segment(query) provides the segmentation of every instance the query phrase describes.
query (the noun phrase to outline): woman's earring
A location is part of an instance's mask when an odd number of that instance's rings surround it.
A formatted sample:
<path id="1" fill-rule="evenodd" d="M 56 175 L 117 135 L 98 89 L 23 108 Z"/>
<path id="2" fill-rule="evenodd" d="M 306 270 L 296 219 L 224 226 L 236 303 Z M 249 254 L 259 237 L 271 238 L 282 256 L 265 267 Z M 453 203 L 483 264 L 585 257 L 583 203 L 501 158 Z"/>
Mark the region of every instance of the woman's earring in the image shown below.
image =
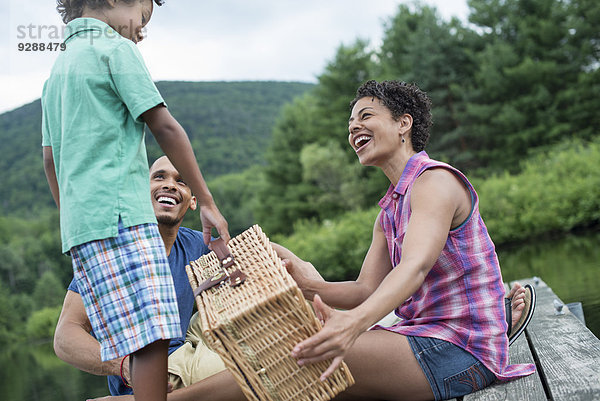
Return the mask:
<path id="1" fill-rule="evenodd" d="M 404 143 L 405 143 L 405 141 L 404 137 L 402 137 L 401 142 Z"/>

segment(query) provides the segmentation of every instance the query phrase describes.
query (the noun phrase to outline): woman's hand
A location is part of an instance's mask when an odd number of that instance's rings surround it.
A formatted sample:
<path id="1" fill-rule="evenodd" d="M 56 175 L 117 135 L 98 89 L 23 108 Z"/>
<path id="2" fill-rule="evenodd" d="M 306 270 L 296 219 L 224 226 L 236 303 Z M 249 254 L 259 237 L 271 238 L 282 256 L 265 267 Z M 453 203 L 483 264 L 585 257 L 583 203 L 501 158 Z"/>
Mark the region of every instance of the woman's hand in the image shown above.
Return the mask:
<path id="1" fill-rule="evenodd" d="M 333 359 L 326 371 L 322 373 L 320 380 L 323 381 L 327 379 L 341 363 L 347 352 L 352 346 L 364 329 L 358 326 L 351 312 L 336 310 L 325 304 L 318 295 L 315 295 L 313 304 L 317 317 L 324 325 L 322 329 L 314 335 L 296 345 L 291 352 L 292 357 L 296 358 L 299 365 L 319 362 L 324 360 Z"/>
<path id="2" fill-rule="evenodd" d="M 313 288 L 316 283 L 324 283 L 325 281 L 320 274 L 312 264 L 301 259 L 286 248 L 276 243 L 271 243 L 272 247 L 281 259 L 288 272 L 296 282 L 303 293 L 304 297 L 309 300 L 313 297 L 314 293 Z"/>

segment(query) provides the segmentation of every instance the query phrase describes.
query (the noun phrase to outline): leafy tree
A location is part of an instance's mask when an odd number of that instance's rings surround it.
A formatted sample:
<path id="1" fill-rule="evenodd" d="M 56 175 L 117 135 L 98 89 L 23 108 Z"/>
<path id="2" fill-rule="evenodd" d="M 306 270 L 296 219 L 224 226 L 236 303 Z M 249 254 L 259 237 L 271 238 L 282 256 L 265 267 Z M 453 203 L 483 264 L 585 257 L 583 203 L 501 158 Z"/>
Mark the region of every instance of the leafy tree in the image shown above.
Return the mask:
<path id="1" fill-rule="evenodd" d="M 326 68 L 323 74 L 319 76 L 319 84 L 315 87 L 314 92 L 317 102 L 315 113 L 315 123 L 313 129 L 316 135 L 315 143 L 330 148 L 335 142 L 346 156 L 346 168 L 352 172 L 352 177 L 346 180 L 340 189 L 347 195 L 354 190 L 355 194 L 352 198 L 351 209 L 368 208 L 382 196 L 382 188 L 387 189 L 388 181 L 378 168 L 370 167 L 359 167 L 356 154 L 348 142 L 348 120 L 350 113 L 349 105 L 360 85 L 378 75 L 380 69 L 378 65 L 376 53 L 371 49 L 368 41 L 359 39 L 352 46 L 340 46 L 333 61 Z M 334 218 L 337 213 L 327 214 L 319 211 L 321 218 Z"/>
<path id="2" fill-rule="evenodd" d="M 196 152 L 201 170 L 208 180 L 224 174 L 241 171 L 251 166 L 265 164 L 264 153 L 269 143 L 273 126 L 283 105 L 312 88 L 313 84 L 293 82 L 158 82 L 157 85 L 171 111 L 185 129 Z M 43 170 L 41 148 L 41 111 L 40 100 L 0 115 L 0 142 L 6 151 L 0 159 L 0 168 L 4 173 L 0 182 L 4 188 L 11 188 L 0 201 L 0 215 L 17 215 L 23 217 L 38 216 L 55 207 Z M 156 159 L 162 152 L 151 134 L 147 133 L 147 148 L 150 161 Z"/>
<path id="3" fill-rule="evenodd" d="M 396 14 L 385 25 L 385 33 L 379 56 L 383 79 L 396 79 L 417 84 L 423 90 L 427 92 L 432 101 L 432 111 L 434 123 L 431 133 L 431 141 L 427 151 L 434 157 L 451 157 L 454 163 L 463 154 L 466 146 L 461 137 L 453 133 L 459 127 L 462 108 L 460 101 L 461 93 L 472 80 L 472 76 L 475 69 L 474 55 L 482 46 L 481 39 L 471 30 L 462 26 L 461 22 L 456 19 L 446 22 L 441 19 L 434 7 L 414 3 L 410 5 L 400 5 Z"/>
<path id="4" fill-rule="evenodd" d="M 47 271 L 37 281 L 32 296 L 36 311 L 44 307 L 50 307 L 61 306 L 65 293 L 65 288 L 56 276 L 51 271 Z"/>
<path id="5" fill-rule="evenodd" d="M 24 265 L 23 259 L 20 253 L 14 249 L 9 244 L 3 243 L 0 246 L 0 274 L 2 274 L 2 282 L 7 283 L 10 288 L 15 289 L 17 288 L 17 282 L 22 280 L 22 278 L 26 272 L 25 263 Z"/>
<path id="6" fill-rule="evenodd" d="M 4 346 L 11 342 L 16 337 L 15 328 L 16 324 L 18 321 L 18 316 L 13 306 L 12 298 L 9 289 L 0 281 L 0 345 Z"/>
<path id="7" fill-rule="evenodd" d="M 592 140 L 597 137 L 600 130 L 600 113 L 598 113 L 599 104 L 600 82 L 600 69 L 596 68 L 595 70 L 587 72 L 580 72 L 576 83 L 567 88 L 557 96 L 558 112 L 558 121 L 562 124 L 568 125 L 568 136 L 575 136 L 587 140 Z"/>
<path id="8" fill-rule="evenodd" d="M 285 107 L 282 116 L 277 122 L 274 129 L 272 141 L 266 153 L 267 165 L 264 170 L 266 181 L 259 194 L 259 204 L 256 210 L 256 218 L 267 232 L 278 232 L 289 233 L 293 230 L 291 223 L 299 218 L 307 218 L 316 216 L 316 211 L 308 202 L 308 196 L 312 189 L 302 182 L 302 168 L 300 160 L 300 152 L 305 143 L 309 143 L 312 134 L 310 122 L 314 113 L 315 101 L 314 96 L 307 94 Z"/>
<path id="9" fill-rule="evenodd" d="M 62 254 L 57 210 L 55 209 L 50 212 L 44 213 L 40 218 L 32 220 L 25 220 L 14 217 L 0 218 L 0 233 L 4 226 L 9 234 L 0 245 L 0 273 L 13 291 L 18 292 L 22 291 L 31 293 L 39 278 L 47 271 L 52 271 L 64 286 L 72 279 L 72 270 L 70 259 Z"/>
<path id="10" fill-rule="evenodd" d="M 262 187 L 264 179 L 263 174 L 263 168 L 260 166 L 255 166 L 242 172 L 223 175 L 208 182 L 209 187 L 217 205 L 224 216 L 227 219 L 229 231 L 232 236 L 237 235 L 257 222 L 253 213 L 257 206 L 258 200 L 258 194 Z M 201 230 L 201 225 L 197 211 L 189 211 L 185 218 L 183 225 L 190 228 Z"/>
<path id="11" fill-rule="evenodd" d="M 34 302 L 31 296 L 27 293 L 22 292 L 22 293 L 11 294 L 12 307 L 16 317 L 14 320 L 14 327 L 16 327 L 15 331 L 20 332 L 24 326 L 27 320 L 30 315 L 34 310 Z"/>
<path id="12" fill-rule="evenodd" d="M 316 119 L 312 123 L 313 136 L 319 143 L 324 143 L 332 139 L 342 144 L 344 149 L 347 147 L 347 131 L 349 112 L 349 103 L 353 99 L 357 89 L 364 82 L 372 77 L 375 68 L 373 51 L 369 49 L 369 41 L 359 39 L 349 46 L 342 45 L 338 48 L 334 59 L 325 67 L 325 71 L 318 77 L 318 84 L 314 90 L 316 104 L 315 115 Z"/>
<path id="13" fill-rule="evenodd" d="M 336 142 L 330 141 L 323 145 L 315 143 L 304 146 L 300 154 L 303 181 L 319 190 L 309 197 L 309 201 L 317 210 L 321 219 L 327 218 L 342 213 L 347 210 L 356 209 L 365 203 L 365 193 L 360 190 L 360 171 L 362 167 L 356 161 L 348 162 L 346 155 Z"/>
<path id="14" fill-rule="evenodd" d="M 492 236 L 497 244 L 523 241 L 545 235 L 563 234 L 577 228 L 585 228 L 600 224 L 600 171 L 596 168 L 600 163 L 600 139 L 590 143 L 583 143 L 579 140 L 569 141 L 537 155 L 523 162 L 521 170 L 518 174 L 502 174 L 477 181 L 481 213 Z"/>
<path id="15" fill-rule="evenodd" d="M 333 61 L 329 63 L 324 72 L 319 78 L 319 83 L 314 91 L 298 100 L 285 109 L 273 132 L 273 139 L 266 155 L 265 182 L 256 216 L 268 232 L 291 234 L 294 220 L 333 217 L 342 211 L 341 204 L 337 202 L 332 203 L 324 199 L 331 199 L 331 194 L 324 194 L 324 186 L 315 185 L 314 177 L 304 169 L 301 157 L 302 150 L 308 145 L 311 152 L 320 147 L 324 149 L 342 149 L 343 157 L 335 150 L 337 167 L 346 166 L 351 162 L 356 163 L 356 157 L 347 142 L 348 132 L 349 103 L 352 99 L 359 85 L 370 77 L 374 66 L 373 53 L 368 48 L 368 41 L 357 40 L 352 46 L 339 46 Z M 377 197 L 380 189 L 375 190 L 372 183 L 381 179 L 381 175 L 373 169 L 361 169 L 356 178 L 360 179 L 363 203 L 352 205 L 356 208 L 362 207 Z M 311 158 L 305 149 L 304 162 L 305 167 Z M 322 200 L 320 204 L 313 203 L 317 199 Z"/>
<path id="16" fill-rule="evenodd" d="M 174 116 L 186 130 L 197 155 L 199 165 L 203 173 L 208 179 L 232 172 L 238 172 L 257 164 L 264 164 L 264 151 L 268 145 L 273 125 L 283 105 L 310 89 L 314 85 L 294 82 L 159 82 L 158 87 L 168 103 Z M 162 153 L 150 135 L 150 145 L 148 152 L 154 156 Z"/>
<path id="17" fill-rule="evenodd" d="M 578 0 L 567 2 L 569 31 L 568 46 L 573 49 L 573 56 L 580 67 L 576 82 L 571 82 L 565 90 L 558 95 L 558 119 L 561 124 L 568 124 L 571 134 L 587 140 L 590 140 L 600 132 L 600 116 L 597 111 L 600 106 L 600 100 L 598 96 L 600 92 L 600 31 L 596 28 L 600 22 L 600 3 L 592 0 Z"/>
<path id="18" fill-rule="evenodd" d="M 487 165 L 494 169 L 505 168 L 513 171 L 532 149 L 557 143 L 560 139 L 573 134 L 568 118 L 562 118 L 560 100 L 574 98 L 564 93 L 579 82 L 586 82 L 579 76 L 585 68 L 589 68 L 593 56 L 587 48 L 595 39 L 589 36 L 584 41 L 577 37 L 577 25 L 573 19 L 573 10 L 578 8 L 575 4 L 587 4 L 586 9 L 592 8 L 591 3 L 584 1 L 564 2 L 556 0 L 507 0 L 502 2 L 489 0 L 470 0 L 471 13 L 469 18 L 482 32 L 486 47 L 476 56 L 477 68 L 474 77 L 474 84 L 464 92 L 465 113 L 460 132 L 472 149 L 470 165 L 475 167 Z"/>
<path id="19" fill-rule="evenodd" d="M 354 279 L 367 248 L 377 208 L 372 208 L 390 183 L 378 169 L 361 167 L 347 141 L 348 104 L 358 86 L 368 79 L 399 79 L 419 84 L 433 99 L 434 123 L 429 153 L 469 171 L 480 193 L 482 213 L 497 245 L 599 224 L 597 180 L 600 88 L 600 30 L 600 2 L 593 0 L 468 0 L 471 11 L 468 26 L 455 19 L 442 21 L 435 8 L 419 4 L 399 5 L 397 13 L 387 22 L 381 48 L 372 47 L 365 39 L 339 48 L 314 85 L 291 83 L 158 83 L 160 89 L 174 114 L 188 132 L 210 187 L 233 235 L 259 222 L 268 234 L 313 263 L 330 279 Z M 0 116 L 0 140 L 9 151 L 0 160 L 5 191 L 0 207 L 0 322 L 8 327 L 0 336 L 23 333 L 30 314 L 51 299 L 57 306 L 72 275 L 69 258 L 61 254 L 58 215 L 44 179 L 40 150 L 40 105 L 37 101 Z M 44 311 L 29 323 L 29 332 L 49 336 L 52 312 Z M 161 155 L 160 150 L 149 135 L 148 148 L 150 160 Z M 184 224 L 197 228 L 201 225 L 195 212 Z"/>
<path id="20" fill-rule="evenodd" d="M 304 220 L 296 223 L 294 227 L 294 234 L 286 237 L 280 236 L 275 237 L 276 241 L 296 253 L 299 257 L 312 263 L 326 280 L 353 280 L 357 278 L 372 237 L 373 227 L 379 209 L 375 207 L 363 211 L 346 213 L 333 220 L 325 220 L 321 222 Z"/>
<path id="21" fill-rule="evenodd" d="M 497 246 L 519 243 L 551 235 L 562 235 L 575 229 L 594 227 L 600 225 L 600 170 L 594 167 L 600 165 L 600 139 L 589 143 L 575 140 L 547 152 L 541 152 L 530 160 L 523 162 L 521 172 L 517 174 L 504 173 L 485 179 L 472 179 L 480 198 L 480 209 L 491 236 Z M 274 240 L 287 247 L 303 259 L 311 262 L 327 280 L 350 280 L 356 278 L 370 243 L 373 225 L 380 208 L 374 207 L 369 209 L 343 214 L 334 219 L 298 221 L 294 226 L 294 233 L 288 236 L 276 236 Z"/>
<path id="22" fill-rule="evenodd" d="M 33 312 L 29 318 L 26 325 L 26 334 L 29 339 L 41 340 L 45 340 L 49 341 L 53 338 L 56 325 L 60 314 L 61 308 L 59 305 L 54 307 L 46 307 Z"/>

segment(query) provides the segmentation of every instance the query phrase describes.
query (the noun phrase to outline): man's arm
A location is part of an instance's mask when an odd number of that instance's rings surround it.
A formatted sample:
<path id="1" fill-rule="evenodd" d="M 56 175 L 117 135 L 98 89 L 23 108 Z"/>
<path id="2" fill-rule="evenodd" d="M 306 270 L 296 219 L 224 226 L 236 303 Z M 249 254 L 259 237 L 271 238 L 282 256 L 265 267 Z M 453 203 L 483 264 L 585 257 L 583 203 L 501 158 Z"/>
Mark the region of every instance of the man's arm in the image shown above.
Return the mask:
<path id="1" fill-rule="evenodd" d="M 54 349 L 57 356 L 62 360 L 72 365 L 81 370 L 92 374 L 105 376 L 110 375 L 120 375 L 120 359 L 104 362 L 102 362 L 100 355 L 100 343 L 90 334 L 92 330 L 90 322 L 86 314 L 81 297 L 78 293 L 71 291 L 67 291 L 60 316 L 57 325 L 54 337 Z M 129 364 L 127 360 L 123 365 L 125 377 L 129 376 L 128 368 Z"/>
<path id="2" fill-rule="evenodd" d="M 53 197 L 58 208 L 60 209 L 59 191 L 52 151 L 52 147 L 48 146 L 43 146 L 43 155 L 44 169 L 47 180 Z"/>
<path id="3" fill-rule="evenodd" d="M 210 243 L 210 229 L 215 227 L 223 239 L 228 242 L 230 238 L 227 223 L 216 206 L 212 196 L 198 167 L 194 153 L 187 135 L 181 126 L 164 106 L 159 105 L 143 113 L 142 117 L 160 146 L 197 198 L 200 208 L 205 243 Z"/>

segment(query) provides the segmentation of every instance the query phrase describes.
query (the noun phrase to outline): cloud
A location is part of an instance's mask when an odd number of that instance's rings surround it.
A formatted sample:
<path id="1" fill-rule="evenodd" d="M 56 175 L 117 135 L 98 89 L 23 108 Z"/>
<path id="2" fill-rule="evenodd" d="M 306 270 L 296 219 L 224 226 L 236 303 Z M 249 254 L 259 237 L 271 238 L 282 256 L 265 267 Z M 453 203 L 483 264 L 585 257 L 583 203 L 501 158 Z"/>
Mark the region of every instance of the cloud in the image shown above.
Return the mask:
<path id="1" fill-rule="evenodd" d="M 366 38 L 382 36 L 382 17 L 392 15 L 397 5 L 393 1 L 379 2 L 379 7 L 371 7 L 359 17 L 358 9 L 364 7 L 364 2 L 341 0 L 319 1 L 310 0 L 302 2 L 278 1 L 256 1 L 250 2 L 228 1 L 213 4 L 206 7 L 202 4 L 196 5 L 186 17 L 179 20 L 176 27 L 171 23 L 179 11 L 175 8 L 163 14 L 161 8 L 157 9 L 148 29 L 148 41 L 139 45 L 156 79 L 247 80 L 264 80 L 268 79 L 285 80 L 314 81 L 329 59 L 333 58 L 336 48 L 342 43 L 352 43 L 359 35 Z M 181 61 L 176 69 L 167 59 L 176 59 Z M 178 39 L 173 41 L 173 33 Z M 232 12 L 223 13 L 224 9 Z"/>
<path id="2" fill-rule="evenodd" d="M 401 0 L 377 0 L 369 2 L 354 0 L 221 0 L 213 2 L 202 2 L 195 0 L 167 0 L 164 6 L 156 8 L 148 27 L 147 39 L 138 45 L 155 80 L 192 80 L 196 81 L 269 80 L 315 82 L 317 77 L 334 57 L 336 49 L 342 44 L 353 44 L 358 38 L 370 40 L 373 45 L 378 45 L 383 34 L 383 23 L 394 15 Z M 10 0 L 9 8 L 0 10 L 0 50 L 7 55 L 0 62 L 0 84 L 3 88 L 3 95 L 0 99 L 0 113 L 40 97 L 44 80 L 48 77 L 57 52 L 18 52 L 17 45 L 27 41 L 52 41 L 50 27 L 62 28 L 63 24 L 55 8 L 55 2 L 46 0 L 26 0 Z M 466 0 L 448 2 L 444 0 L 428 0 L 427 4 L 436 4 L 444 18 L 454 15 L 466 15 Z M 27 38 L 18 38 L 23 30 L 27 32 Z"/>

